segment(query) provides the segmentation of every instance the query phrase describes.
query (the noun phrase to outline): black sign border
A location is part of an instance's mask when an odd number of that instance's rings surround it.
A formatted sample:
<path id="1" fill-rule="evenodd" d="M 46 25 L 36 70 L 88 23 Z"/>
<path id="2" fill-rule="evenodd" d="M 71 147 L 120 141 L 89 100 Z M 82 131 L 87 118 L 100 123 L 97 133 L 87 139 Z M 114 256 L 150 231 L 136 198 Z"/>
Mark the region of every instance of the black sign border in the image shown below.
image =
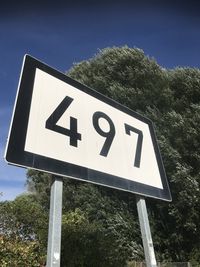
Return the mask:
<path id="1" fill-rule="evenodd" d="M 135 112 L 113 100 L 86 86 L 78 82 L 29 55 L 25 55 L 15 104 L 9 135 L 5 156 L 6 161 L 11 164 L 23 167 L 31 168 L 61 176 L 73 178 L 122 190 L 145 196 L 164 200 L 171 201 L 171 195 L 167 179 L 154 130 L 152 121 L 145 117 Z M 78 90 L 80 90 L 131 116 L 148 124 L 158 165 L 163 186 L 163 189 L 161 189 L 116 176 L 73 164 L 57 160 L 36 154 L 24 151 L 27 130 L 33 90 L 36 68 L 41 70 L 74 87 Z"/>

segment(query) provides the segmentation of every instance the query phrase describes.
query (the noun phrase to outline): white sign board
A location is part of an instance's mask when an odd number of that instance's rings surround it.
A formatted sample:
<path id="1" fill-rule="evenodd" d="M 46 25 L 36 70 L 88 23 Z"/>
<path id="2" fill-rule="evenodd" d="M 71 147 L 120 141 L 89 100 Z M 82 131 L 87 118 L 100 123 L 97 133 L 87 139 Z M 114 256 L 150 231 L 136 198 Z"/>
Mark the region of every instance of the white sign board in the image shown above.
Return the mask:
<path id="1" fill-rule="evenodd" d="M 114 101 L 87 87 L 31 57 L 26 55 L 24 62 L 10 133 L 6 154 L 7 161 L 13 164 L 44 171 L 63 176 L 71 177 L 152 197 L 170 200 L 171 198 L 166 177 L 151 121 Z"/>

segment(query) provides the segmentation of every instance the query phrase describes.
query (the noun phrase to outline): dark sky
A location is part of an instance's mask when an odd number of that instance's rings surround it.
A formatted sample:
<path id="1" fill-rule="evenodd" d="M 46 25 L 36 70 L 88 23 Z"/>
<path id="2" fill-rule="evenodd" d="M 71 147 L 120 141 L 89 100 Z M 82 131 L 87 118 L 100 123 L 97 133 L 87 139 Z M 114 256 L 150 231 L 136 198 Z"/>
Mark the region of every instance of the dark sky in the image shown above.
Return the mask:
<path id="1" fill-rule="evenodd" d="M 200 6 L 199 1 L 129 1 L 74 1 L 6 1 L 0 5 L 0 116 L 0 192 L 4 191 L 4 199 L 11 199 L 24 190 L 25 176 L 25 171 L 17 167 L 7 166 L 3 159 L 3 155 L 17 87 L 23 56 L 28 53 L 55 68 L 63 72 L 72 67 L 74 63 L 92 57 L 101 49 L 107 47 L 128 45 L 130 47 L 137 47 L 143 49 L 145 54 L 155 58 L 160 65 L 165 68 L 172 68 L 180 66 L 200 67 L 199 53 L 200 43 Z"/>

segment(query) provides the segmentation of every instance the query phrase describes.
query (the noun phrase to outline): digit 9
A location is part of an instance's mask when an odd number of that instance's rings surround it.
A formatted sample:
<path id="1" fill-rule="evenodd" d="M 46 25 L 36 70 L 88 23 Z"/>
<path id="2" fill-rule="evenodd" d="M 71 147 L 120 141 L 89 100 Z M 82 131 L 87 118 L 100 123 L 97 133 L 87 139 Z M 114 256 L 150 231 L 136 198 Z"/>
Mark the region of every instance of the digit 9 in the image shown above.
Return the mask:
<path id="1" fill-rule="evenodd" d="M 92 121 L 93 119 L 93 125 L 98 134 L 102 136 L 106 139 L 100 153 L 100 155 L 105 157 L 107 156 L 114 138 L 115 134 L 115 127 L 113 122 L 109 116 L 102 112 L 98 111 L 94 113 L 93 116 Z M 110 128 L 109 131 L 104 131 L 100 126 L 99 121 L 102 117 L 104 119 L 108 122 Z"/>

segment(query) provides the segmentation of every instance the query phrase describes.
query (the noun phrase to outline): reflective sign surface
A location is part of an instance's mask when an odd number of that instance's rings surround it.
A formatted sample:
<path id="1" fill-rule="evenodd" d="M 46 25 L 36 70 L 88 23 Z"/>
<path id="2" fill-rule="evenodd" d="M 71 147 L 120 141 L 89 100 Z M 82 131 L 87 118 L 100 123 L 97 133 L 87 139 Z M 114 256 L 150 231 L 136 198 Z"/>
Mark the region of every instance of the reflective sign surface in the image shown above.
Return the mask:
<path id="1" fill-rule="evenodd" d="M 128 191 L 144 195 L 167 200 L 171 199 L 166 177 L 151 121 L 114 101 L 83 85 L 29 56 L 26 56 L 19 87 L 6 156 L 7 161 L 13 164 L 45 171 L 64 176 L 71 177 Z"/>

